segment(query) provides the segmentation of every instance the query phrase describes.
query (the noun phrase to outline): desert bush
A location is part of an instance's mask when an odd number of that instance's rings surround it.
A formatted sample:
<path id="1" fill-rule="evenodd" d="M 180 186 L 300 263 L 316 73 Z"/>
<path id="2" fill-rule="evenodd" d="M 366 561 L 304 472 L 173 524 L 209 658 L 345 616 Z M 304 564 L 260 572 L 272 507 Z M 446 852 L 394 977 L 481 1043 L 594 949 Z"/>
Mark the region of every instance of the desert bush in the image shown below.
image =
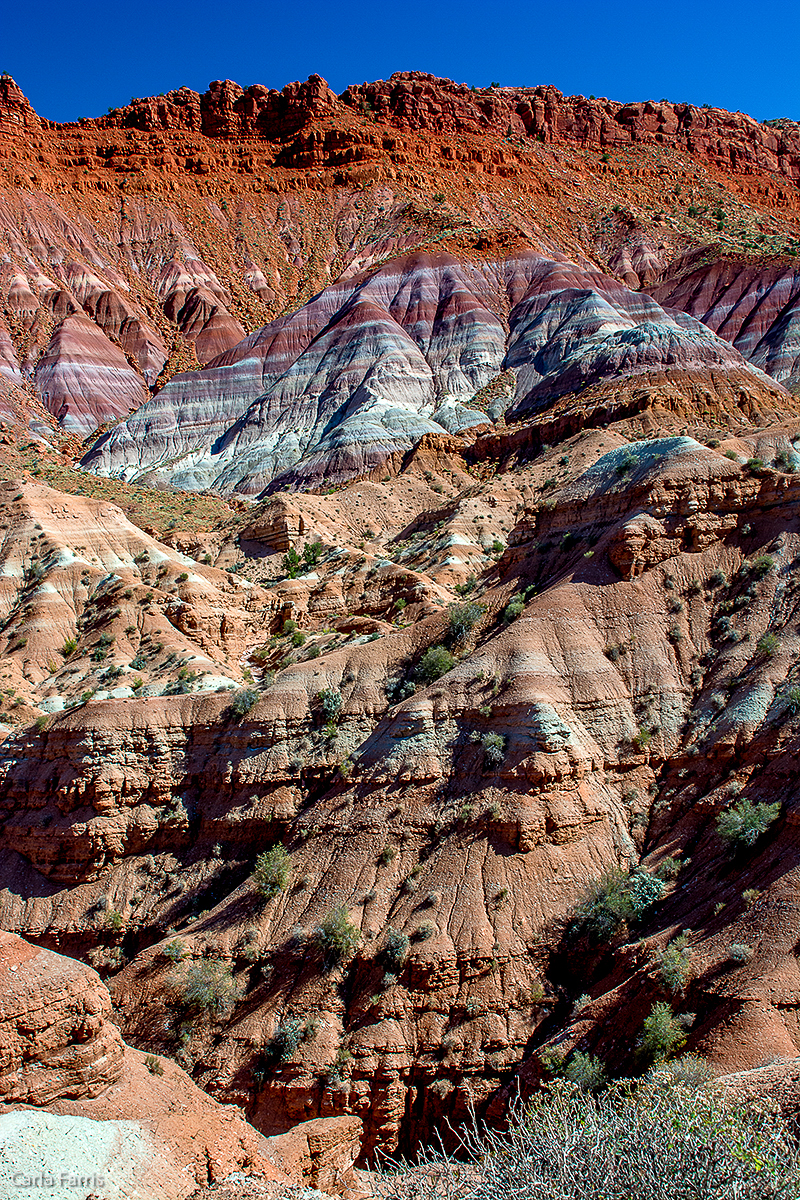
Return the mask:
<path id="1" fill-rule="evenodd" d="M 300 556 L 294 548 L 290 547 L 283 557 L 282 562 L 283 569 L 286 575 L 290 578 L 294 578 L 299 574 L 301 563 Z"/>
<path id="2" fill-rule="evenodd" d="M 673 994 L 680 994 L 684 991 L 691 974 L 691 954 L 685 935 L 681 935 L 668 945 L 659 955 L 659 973 L 662 984 Z"/>
<path id="3" fill-rule="evenodd" d="M 738 965 L 744 965 L 753 959 L 753 948 L 747 944 L 741 943 L 733 943 L 729 946 L 728 953 L 728 961 L 733 964 Z"/>
<path id="4" fill-rule="evenodd" d="M 657 1001 L 644 1021 L 640 1037 L 637 1044 L 637 1057 L 646 1064 L 651 1065 L 670 1058 L 685 1045 L 686 1037 L 684 1028 L 667 1003 Z"/>
<path id="5" fill-rule="evenodd" d="M 223 1015 L 232 1008 L 238 996 L 238 987 L 232 976 L 232 969 L 229 963 L 211 959 L 186 964 L 174 980 L 176 995 L 186 1008 L 195 1012 Z"/>
<path id="6" fill-rule="evenodd" d="M 563 1077 L 568 1081 L 578 1087 L 581 1092 L 588 1093 L 597 1091 L 606 1084 L 606 1073 L 602 1062 L 595 1056 L 575 1051 L 566 1063 L 563 1069 Z"/>
<path id="7" fill-rule="evenodd" d="M 502 762 L 505 756 L 506 739 L 502 735 L 495 733 L 486 733 L 481 738 L 481 743 L 484 753 L 484 762 L 487 767 L 496 766 Z"/>
<path id="8" fill-rule="evenodd" d="M 360 931 L 350 920 L 345 906 L 341 905 L 326 915 L 315 933 L 315 940 L 322 953 L 325 968 L 330 969 L 337 966 L 354 953 L 360 941 Z"/>
<path id="9" fill-rule="evenodd" d="M 757 652 L 767 657 L 772 657 L 778 650 L 780 643 L 778 638 L 775 634 L 769 633 L 765 633 L 759 640 L 757 644 Z"/>
<path id="10" fill-rule="evenodd" d="M 185 957 L 187 952 L 183 942 L 176 938 L 167 943 L 163 948 L 162 952 L 166 958 L 173 962 L 179 962 Z"/>
<path id="11" fill-rule="evenodd" d="M 287 1062 L 293 1057 L 304 1037 L 304 1028 L 302 1022 L 296 1018 L 287 1018 L 280 1021 L 264 1049 L 265 1059 L 275 1062 Z"/>
<path id="12" fill-rule="evenodd" d="M 399 973 L 405 961 L 410 945 L 410 941 L 407 935 L 389 926 L 387 930 L 386 941 L 380 955 L 380 960 L 387 970 L 395 974 Z"/>
<path id="13" fill-rule="evenodd" d="M 449 632 L 454 642 L 458 643 L 463 642 L 480 619 L 484 611 L 484 607 L 476 602 L 465 601 L 452 603 L 448 608 Z"/>
<path id="14" fill-rule="evenodd" d="M 61 650 L 61 653 L 64 658 L 67 658 L 74 653 L 78 645 L 77 641 L 74 637 L 70 637 L 65 640 Z"/>
<path id="15" fill-rule="evenodd" d="M 261 854 L 256 858 L 253 875 L 260 894 L 266 899 L 270 899 L 286 890 L 291 880 L 291 865 L 288 853 L 283 845 L 277 844 Z"/>
<path id="16" fill-rule="evenodd" d="M 243 717 L 254 707 L 259 698 L 259 693 L 253 689 L 240 689 L 235 692 L 231 702 L 231 711 L 238 717 Z"/>
<path id="17" fill-rule="evenodd" d="M 750 573 L 754 575 L 757 579 L 763 578 L 775 566 L 775 558 L 769 555 L 761 555 L 752 562 L 749 567 Z"/>
<path id="18" fill-rule="evenodd" d="M 442 645 L 430 647 L 423 655 L 416 669 L 415 676 L 426 683 L 433 682 L 451 670 L 455 664 L 455 660 L 452 654 Z"/>
<path id="19" fill-rule="evenodd" d="M 327 688 L 320 691 L 318 694 L 322 714 L 326 721 L 336 721 L 341 712 L 343 702 L 341 692 L 334 688 Z"/>
<path id="20" fill-rule="evenodd" d="M 710 589 L 714 590 L 723 587 L 727 586 L 727 578 L 721 570 L 716 570 L 710 574 L 706 582 L 706 586 Z"/>
<path id="21" fill-rule="evenodd" d="M 566 929 L 568 941 L 582 936 L 595 945 L 610 941 L 624 926 L 639 919 L 652 904 L 662 898 L 665 888 L 663 881 L 640 870 L 628 873 L 618 869 L 610 871 L 589 886 L 576 907 Z"/>
<path id="22" fill-rule="evenodd" d="M 719 837 L 735 852 L 751 848 L 777 819 L 781 810 L 781 802 L 777 801 L 772 804 L 762 803 L 754 803 L 747 798 L 743 798 L 719 814 L 716 821 L 716 830 Z"/>
<path id="23" fill-rule="evenodd" d="M 424 921 L 414 929 L 411 936 L 414 941 L 424 941 L 436 935 L 438 931 L 436 925 L 430 921 Z"/>
<path id="24" fill-rule="evenodd" d="M 510 599 L 503 611 L 502 618 L 504 623 L 508 624 L 515 620 L 523 613 L 525 606 L 525 602 L 524 597 L 520 594 L 515 594 Z"/>
<path id="25" fill-rule="evenodd" d="M 564 1080 L 551 1084 L 528 1105 L 512 1104 L 506 1129 L 500 1132 L 472 1123 L 460 1131 L 460 1147 L 455 1155 L 424 1148 L 413 1166 L 396 1162 L 374 1181 L 382 1200 L 631 1200 L 795 1200 L 800 1184 L 797 1144 L 778 1113 L 727 1100 L 709 1089 L 666 1085 L 650 1080 L 636 1088 L 630 1081 L 620 1081 L 595 1097 Z"/>
<path id="26" fill-rule="evenodd" d="M 314 566 L 318 563 L 324 549 L 322 541 L 314 541 L 306 544 L 303 550 L 302 558 L 304 563 L 309 566 Z"/>

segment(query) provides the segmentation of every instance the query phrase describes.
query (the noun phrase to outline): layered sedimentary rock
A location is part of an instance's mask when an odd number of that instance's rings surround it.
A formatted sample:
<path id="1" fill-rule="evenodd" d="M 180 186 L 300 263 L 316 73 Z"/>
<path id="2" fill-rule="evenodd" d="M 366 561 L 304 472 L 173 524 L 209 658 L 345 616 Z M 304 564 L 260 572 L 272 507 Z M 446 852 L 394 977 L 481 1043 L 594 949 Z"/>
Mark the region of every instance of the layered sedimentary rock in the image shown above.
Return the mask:
<path id="1" fill-rule="evenodd" d="M 36 367 L 35 376 L 37 388 L 47 409 L 54 415 L 65 430 L 85 436 L 102 424 L 119 420 L 146 401 L 148 393 L 137 373 L 130 367 L 125 357 L 88 318 L 75 315 L 67 318 L 59 325 Z"/>
<path id="2" fill-rule="evenodd" d="M 651 291 L 654 297 L 666 307 L 680 309 L 698 319 L 739 350 L 744 357 L 784 385 L 793 386 L 800 384 L 800 269 L 788 262 L 765 263 L 746 259 L 723 259 L 691 269 L 691 255 L 686 264 L 677 261 Z"/>
<path id="3" fill-rule="evenodd" d="M 0 1102 L 45 1105 L 61 1097 L 82 1098 L 95 1096 L 122 1075 L 123 1046 L 117 1027 L 110 1021 L 111 1003 L 107 990 L 94 971 L 77 962 L 30 945 L 11 934 L 0 931 L 0 1055 Z"/>
<path id="4" fill-rule="evenodd" d="M 516 394 L 511 401 L 511 416 L 545 409 L 557 396 L 609 378 L 630 378 L 668 367 L 688 373 L 731 373 L 756 392 L 771 383 L 697 320 L 663 311 L 654 301 L 589 267 L 530 254 L 499 262 L 464 265 L 446 256 L 401 258 L 373 272 L 327 289 L 302 309 L 254 334 L 203 371 L 174 378 L 154 399 L 96 443 L 83 463 L 98 473 L 257 493 L 277 478 L 316 484 L 328 476 L 335 481 L 376 470 L 396 451 L 409 450 L 424 434 L 462 431 L 487 423 L 483 411 L 471 406 L 477 394 L 502 371 L 514 372 Z"/>

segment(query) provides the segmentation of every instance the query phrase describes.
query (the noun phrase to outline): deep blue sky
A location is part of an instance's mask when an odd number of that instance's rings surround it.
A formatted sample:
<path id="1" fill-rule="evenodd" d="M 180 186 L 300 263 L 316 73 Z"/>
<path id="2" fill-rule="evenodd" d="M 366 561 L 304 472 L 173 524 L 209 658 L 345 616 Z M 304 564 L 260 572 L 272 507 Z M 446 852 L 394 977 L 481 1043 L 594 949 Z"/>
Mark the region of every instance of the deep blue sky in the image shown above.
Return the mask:
<path id="1" fill-rule="evenodd" d="M 95 116 L 132 98 L 186 85 L 203 92 L 211 79 L 224 78 L 276 87 L 318 71 L 339 92 L 349 83 L 388 77 L 395 70 L 415 68 L 483 87 L 494 80 L 507 86 L 553 83 L 565 92 L 601 95 L 620 100 L 669 98 L 745 111 L 760 119 L 781 116 L 800 118 L 800 4 L 795 0 L 763 0 L 755 6 L 738 0 L 674 0 L 670 3 L 622 0 L 606 5 L 579 0 L 478 3 L 474 0 L 408 0 L 404 3 L 357 0 L 308 0 L 304 3 L 202 0 L 129 3 L 43 0 L 37 5 L 6 5 L 0 69 L 11 72 L 39 114 L 57 121 Z"/>

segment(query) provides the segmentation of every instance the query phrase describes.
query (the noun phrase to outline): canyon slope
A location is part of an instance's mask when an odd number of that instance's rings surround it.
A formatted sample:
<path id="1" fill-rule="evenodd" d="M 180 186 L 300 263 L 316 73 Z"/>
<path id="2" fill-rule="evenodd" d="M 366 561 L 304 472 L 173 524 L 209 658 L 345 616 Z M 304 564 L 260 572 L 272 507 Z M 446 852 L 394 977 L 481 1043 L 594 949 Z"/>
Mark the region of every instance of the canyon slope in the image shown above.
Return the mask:
<path id="1" fill-rule="evenodd" d="M 66 126 L 39 117 L 10 78 L 0 77 L 0 862 L 2 950 L 96 998 L 83 1049 L 66 1052 L 89 1091 L 53 1089 L 45 1037 L 3 1072 L 8 1111 L 139 1122 L 150 1088 L 167 1110 L 176 1095 L 216 1131 L 222 1105 L 236 1105 L 236 1135 L 206 1172 L 171 1126 L 163 1132 L 165 1172 L 190 1164 L 198 1187 L 249 1164 L 275 1185 L 300 1180 L 335 1194 L 358 1195 L 357 1167 L 386 1151 L 407 1153 L 471 1111 L 499 1123 L 509 1098 L 593 1055 L 610 1076 L 643 1072 L 642 1025 L 656 1003 L 668 1005 L 680 1040 L 711 1075 L 769 1070 L 792 1090 L 800 1047 L 800 971 L 797 960 L 800 492 L 799 322 L 800 125 L 663 101 L 632 104 L 564 96 L 551 87 L 475 89 L 410 71 L 335 95 L 319 76 L 277 91 L 216 81 L 203 96 L 184 88 Z M 92 1074 L 97 1038 L 115 1075 Z"/>

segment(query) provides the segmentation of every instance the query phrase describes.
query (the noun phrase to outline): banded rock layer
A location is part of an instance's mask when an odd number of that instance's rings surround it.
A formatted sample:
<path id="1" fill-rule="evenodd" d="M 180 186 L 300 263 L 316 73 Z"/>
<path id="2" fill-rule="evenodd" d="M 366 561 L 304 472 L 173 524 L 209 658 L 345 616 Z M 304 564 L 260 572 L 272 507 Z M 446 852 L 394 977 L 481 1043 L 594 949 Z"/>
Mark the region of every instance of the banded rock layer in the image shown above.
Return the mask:
<path id="1" fill-rule="evenodd" d="M 491 408 L 496 417 L 510 404 L 510 417 L 541 411 L 560 395 L 612 377 L 632 377 L 668 367 L 691 373 L 717 372 L 735 377 L 755 395 L 766 391 L 780 406 L 780 390 L 693 317 L 671 312 L 592 267 L 530 253 L 499 262 L 461 263 L 449 256 L 412 256 L 327 289 L 303 308 L 253 334 L 202 371 L 175 377 L 154 399 L 95 443 L 83 464 L 98 473 L 255 495 L 271 484 L 335 482 L 380 468 L 394 452 L 408 450 L 427 433 L 465 432 L 488 422 L 475 398 L 504 371 L 511 373 L 513 395 Z"/>

